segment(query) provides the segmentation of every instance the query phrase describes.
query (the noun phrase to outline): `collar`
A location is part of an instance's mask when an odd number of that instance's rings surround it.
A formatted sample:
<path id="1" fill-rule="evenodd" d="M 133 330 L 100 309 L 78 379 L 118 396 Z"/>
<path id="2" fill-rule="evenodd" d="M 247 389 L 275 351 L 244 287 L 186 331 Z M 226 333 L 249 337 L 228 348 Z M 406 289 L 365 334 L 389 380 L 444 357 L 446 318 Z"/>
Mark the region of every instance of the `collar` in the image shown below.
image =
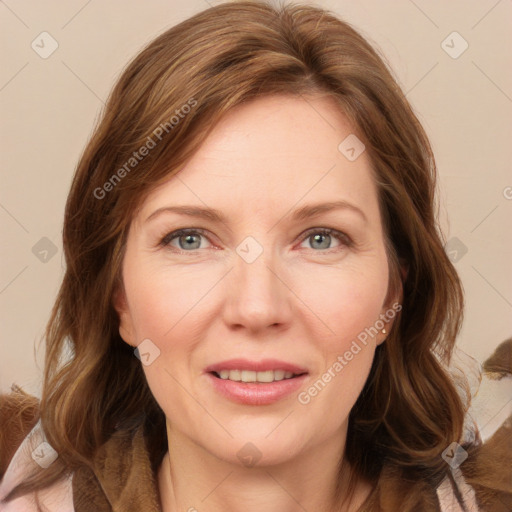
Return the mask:
<path id="1" fill-rule="evenodd" d="M 140 427 L 132 433 L 121 431 L 114 433 L 111 437 L 97 452 L 93 461 L 93 470 L 83 467 L 76 471 L 73 478 L 73 496 L 75 512 L 86 512 L 92 510 L 99 512 L 124 512 L 138 510 L 149 512 L 161 512 L 156 476 L 152 470 L 142 428 Z"/>

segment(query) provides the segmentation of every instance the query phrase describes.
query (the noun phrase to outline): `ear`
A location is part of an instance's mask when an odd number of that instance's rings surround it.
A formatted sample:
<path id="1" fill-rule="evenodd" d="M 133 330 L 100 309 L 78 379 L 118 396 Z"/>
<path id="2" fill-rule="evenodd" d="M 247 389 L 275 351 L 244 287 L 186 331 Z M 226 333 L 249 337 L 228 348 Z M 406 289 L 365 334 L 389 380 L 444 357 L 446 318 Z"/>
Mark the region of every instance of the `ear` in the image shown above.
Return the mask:
<path id="1" fill-rule="evenodd" d="M 133 323 L 125 293 L 124 287 L 121 283 L 116 289 L 113 294 L 113 305 L 119 317 L 119 333 L 122 339 L 128 344 L 134 347 L 136 346 L 135 333 Z"/>
<path id="2" fill-rule="evenodd" d="M 382 330 L 378 333 L 377 338 L 376 345 L 378 346 L 382 344 L 386 340 L 399 313 L 402 309 L 402 305 L 400 301 L 396 300 L 387 306 L 382 312 L 380 318 L 384 324 Z"/>
<path id="3" fill-rule="evenodd" d="M 386 303 L 381 313 L 381 320 L 385 323 L 384 328 L 385 332 L 380 331 L 377 339 L 376 346 L 381 345 L 387 338 L 397 316 L 402 309 L 403 293 L 403 286 L 408 274 L 408 265 L 406 261 L 400 258 L 399 269 L 399 278 L 398 289 L 395 291 L 394 296 L 387 298 Z"/>

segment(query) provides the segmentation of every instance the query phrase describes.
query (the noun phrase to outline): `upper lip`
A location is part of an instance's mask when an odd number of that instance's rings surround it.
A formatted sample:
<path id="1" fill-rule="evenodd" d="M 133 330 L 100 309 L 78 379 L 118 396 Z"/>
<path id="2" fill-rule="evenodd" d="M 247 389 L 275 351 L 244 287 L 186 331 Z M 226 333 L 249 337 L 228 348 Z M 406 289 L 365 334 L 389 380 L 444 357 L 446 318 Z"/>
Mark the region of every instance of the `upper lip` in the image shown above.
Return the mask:
<path id="1" fill-rule="evenodd" d="M 219 372 L 222 370 L 242 370 L 255 371 L 257 372 L 282 370 L 291 372 L 295 374 L 301 374 L 308 373 L 306 369 L 291 363 L 275 359 L 266 359 L 259 361 L 251 361 L 241 358 L 236 359 L 232 359 L 213 364 L 205 368 L 205 372 Z"/>

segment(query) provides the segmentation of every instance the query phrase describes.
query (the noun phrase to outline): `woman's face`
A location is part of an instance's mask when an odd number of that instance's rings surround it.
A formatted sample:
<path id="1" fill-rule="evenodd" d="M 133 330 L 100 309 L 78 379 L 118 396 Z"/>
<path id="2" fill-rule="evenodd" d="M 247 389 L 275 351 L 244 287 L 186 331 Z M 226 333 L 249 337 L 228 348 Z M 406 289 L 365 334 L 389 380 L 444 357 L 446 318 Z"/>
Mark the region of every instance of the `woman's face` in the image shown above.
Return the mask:
<path id="1" fill-rule="evenodd" d="M 123 268 L 124 291 L 116 298 L 122 338 L 134 347 L 142 343 L 139 355 L 152 393 L 167 416 L 169 434 L 185 438 L 213 456 L 239 464 L 272 464 L 289 461 L 323 445 L 342 449 L 350 412 L 368 376 L 376 346 L 384 340 L 383 319 L 394 317 L 392 303 L 385 304 L 388 282 L 388 267 L 376 187 L 373 181 L 368 158 L 349 123 L 329 99 L 274 96 L 260 99 L 231 111 L 216 128 L 187 166 L 148 197 L 137 213 L 130 228 Z"/>

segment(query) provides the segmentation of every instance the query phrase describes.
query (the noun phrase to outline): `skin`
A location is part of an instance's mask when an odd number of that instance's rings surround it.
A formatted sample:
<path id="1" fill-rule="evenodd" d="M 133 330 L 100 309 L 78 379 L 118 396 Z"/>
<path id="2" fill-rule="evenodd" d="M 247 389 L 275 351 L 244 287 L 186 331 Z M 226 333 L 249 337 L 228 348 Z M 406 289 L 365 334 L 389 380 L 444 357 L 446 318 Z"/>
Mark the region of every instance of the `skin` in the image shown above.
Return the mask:
<path id="1" fill-rule="evenodd" d="M 297 511 L 299 505 L 307 510 L 331 511 L 339 459 L 343 456 L 349 414 L 368 377 L 376 346 L 384 341 L 386 334 L 369 337 L 367 345 L 306 405 L 299 403 L 296 392 L 270 405 L 236 404 L 215 391 L 203 369 L 211 364 L 238 357 L 254 360 L 276 358 L 308 368 L 308 376 L 300 392 L 309 389 L 349 348 L 360 332 L 373 325 L 394 301 L 385 304 L 389 277 L 383 229 L 369 160 L 365 151 L 352 163 L 337 148 L 354 129 L 332 101 L 324 97 L 267 96 L 233 110 L 223 119 L 185 168 L 148 196 L 134 216 L 129 232 L 123 268 L 123 288 L 116 297 L 121 337 L 134 347 L 147 338 L 159 348 L 161 354 L 144 369 L 150 389 L 166 415 L 169 450 L 157 474 L 163 511 Z M 359 208 L 364 215 L 350 209 L 332 210 L 307 219 L 291 221 L 291 212 L 305 205 L 342 199 Z M 226 215 L 225 223 L 156 210 L 177 204 L 214 208 Z M 252 236 L 264 250 L 252 264 L 245 261 L 235 250 L 247 236 Z M 250 441 L 262 456 L 255 467 L 245 467 L 236 454 Z M 203 228 L 193 239 L 167 237 L 168 246 L 160 241 L 178 228 Z M 349 511 L 356 510 L 371 490 L 368 482 L 360 481 Z M 337 229 L 351 239 L 334 237 L 314 238 L 320 228 Z"/>

